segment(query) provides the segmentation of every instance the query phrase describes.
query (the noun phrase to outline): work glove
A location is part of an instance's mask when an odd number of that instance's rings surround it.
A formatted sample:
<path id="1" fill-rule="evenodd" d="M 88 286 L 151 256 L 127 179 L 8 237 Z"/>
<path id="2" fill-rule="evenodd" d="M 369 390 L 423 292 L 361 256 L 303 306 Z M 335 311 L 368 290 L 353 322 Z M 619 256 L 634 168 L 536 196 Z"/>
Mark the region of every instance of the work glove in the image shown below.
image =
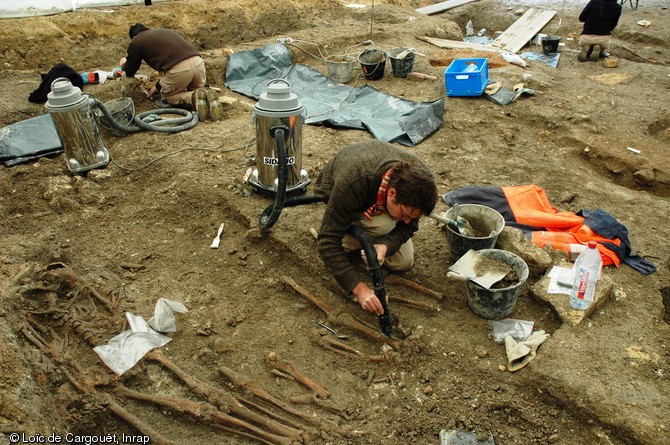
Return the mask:
<path id="1" fill-rule="evenodd" d="M 525 340 L 521 342 L 532 350 L 536 352 L 540 345 L 546 341 L 550 335 L 543 330 L 539 330 L 534 332 Z"/>
<path id="2" fill-rule="evenodd" d="M 507 369 L 512 372 L 516 371 L 524 367 L 536 357 L 536 352 L 540 345 L 545 342 L 549 335 L 543 330 L 538 330 L 530 335 L 526 340 L 519 342 L 516 341 L 512 336 L 508 335 L 505 338 L 505 346 L 508 360 Z"/>
<path id="3" fill-rule="evenodd" d="M 535 358 L 536 352 L 527 346 L 515 340 L 508 334 L 505 338 L 505 345 L 507 357 L 508 358 L 507 369 L 511 372 L 516 371 L 526 366 L 529 362 Z"/>

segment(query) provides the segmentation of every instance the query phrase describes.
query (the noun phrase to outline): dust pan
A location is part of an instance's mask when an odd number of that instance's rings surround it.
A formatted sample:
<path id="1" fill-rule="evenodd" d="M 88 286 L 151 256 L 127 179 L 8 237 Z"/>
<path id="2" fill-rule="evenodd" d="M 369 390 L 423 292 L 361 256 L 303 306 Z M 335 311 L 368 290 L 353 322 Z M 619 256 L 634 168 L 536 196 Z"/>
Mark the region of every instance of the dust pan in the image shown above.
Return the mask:
<path id="1" fill-rule="evenodd" d="M 490 289 L 491 286 L 504 278 L 512 270 L 511 266 L 497 262 L 493 263 L 478 252 L 471 249 L 449 268 L 450 271 L 476 283 L 486 289 Z"/>

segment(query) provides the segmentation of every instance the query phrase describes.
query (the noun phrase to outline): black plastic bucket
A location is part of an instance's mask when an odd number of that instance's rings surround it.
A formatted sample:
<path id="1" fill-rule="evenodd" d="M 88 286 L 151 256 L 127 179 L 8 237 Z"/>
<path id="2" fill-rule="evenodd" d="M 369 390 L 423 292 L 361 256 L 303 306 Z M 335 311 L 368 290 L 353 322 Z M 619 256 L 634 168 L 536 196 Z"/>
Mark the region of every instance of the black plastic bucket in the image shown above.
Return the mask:
<path id="1" fill-rule="evenodd" d="M 475 314 L 486 319 L 499 319 L 507 316 L 513 312 L 519 294 L 522 286 L 528 278 L 529 272 L 528 266 L 522 258 L 508 251 L 497 249 L 484 249 L 479 251 L 480 254 L 490 259 L 501 261 L 507 263 L 513 270 L 517 278 L 517 282 L 511 286 L 497 289 L 493 288 L 487 289 L 470 280 L 467 281 L 467 296 L 468 305 Z"/>
<path id="2" fill-rule="evenodd" d="M 451 207 L 446 213 L 446 218 L 457 221 L 457 217 L 462 217 L 471 225 L 475 232 L 474 236 L 467 236 L 447 226 L 446 231 L 447 239 L 449 243 L 452 260 L 456 261 L 463 255 L 470 250 L 490 249 L 494 247 L 497 241 L 499 235 L 505 227 L 505 221 L 503 216 L 493 208 L 477 204 L 462 204 Z"/>
<path id="3" fill-rule="evenodd" d="M 386 62 L 386 54 L 384 51 L 377 49 L 367 49 L 359 55 L 358 60 L 361 66 L 365 78 L 369 80 L 377 80 L 383 78 Z"/>
<path id="4" fill-rule="evenodd" d="M 557 53 L 559 48 L 560 36 L 553 36 L 549 35 L 542 38 L 543 53 L 547 55 Z"/>
<path id="5" fill-rule="evenodd" d="M 413 70 L 415 55 L 412 51 L 406 53 L 402 58 L 398 58 L 397 56 L 404 52 L 408 50 L 408 48 L 394 48 L 389 51 L 389 55 L 393 72 L 394 77 L 406 78 L 408 74 L 412 72 Z"/>

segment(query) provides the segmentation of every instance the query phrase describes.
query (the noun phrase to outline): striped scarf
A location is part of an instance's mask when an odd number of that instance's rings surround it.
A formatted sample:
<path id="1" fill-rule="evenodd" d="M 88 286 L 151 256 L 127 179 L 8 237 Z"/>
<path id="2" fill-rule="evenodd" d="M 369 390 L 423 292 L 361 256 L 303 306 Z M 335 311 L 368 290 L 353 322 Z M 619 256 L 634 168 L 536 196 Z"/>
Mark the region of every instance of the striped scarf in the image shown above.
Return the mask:
<path id="1" fill-rule="evenodd" d="M 373 216 L 378 216 L 386 211 L 386 204 L 388 184 L 392 171 L 392 167 L 386 171 L 382 177 L 381 183 L 377 193 L 377 198 L 375 203 L 368 209 L 364 213 L 366 217 L 370 218 Z"/>

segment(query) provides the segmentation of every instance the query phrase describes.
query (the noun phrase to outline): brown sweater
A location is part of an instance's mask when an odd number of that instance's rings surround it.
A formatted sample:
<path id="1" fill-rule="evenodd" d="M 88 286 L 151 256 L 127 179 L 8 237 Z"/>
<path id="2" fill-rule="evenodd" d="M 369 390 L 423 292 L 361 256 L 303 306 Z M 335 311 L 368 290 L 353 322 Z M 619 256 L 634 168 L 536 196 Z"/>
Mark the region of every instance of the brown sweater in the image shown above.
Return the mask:
<path id="1" fill-rule="evenodd" d="M 326 267 L 346 292 L 350 293 L 360 279 L 342 246 L 342 239 L 349 229 L 353 222 L 361 220 L 364 211 L 375 203 L 383 173 L 402 159 L 417 158 L 405 149 L 398 148 L 389 143 L 376 140 L 367 140 L 346 146 L 332 158 L 319 175 L 315 184 L 315 194 L 324 198 L 326 207 L 317 242 L 319 253 Z M 394 254 L 418 229 L 418 220 L 413 220 L 409 225 L 399 220 L 394 230 L 382 237 L 375 240 L 375 244 L 385 244 L 388 248 L 387 256 Z"/>
<path id="2" fill-rule="evenodd" d="M 126 61 L 123 68 L 127 76 L 131 77 L 135 75 L 143 60 L 151 67 L 157 71 L 162 72 L 167 71 L 175 65 L 180 62 L 191 57 L 200 55 L 199 50 L 193 45 L 185 40 L 178 34 L 172 30 L 164 29 L 148 29 L 137 34 L 131 41 L 128 47 Z"/>

